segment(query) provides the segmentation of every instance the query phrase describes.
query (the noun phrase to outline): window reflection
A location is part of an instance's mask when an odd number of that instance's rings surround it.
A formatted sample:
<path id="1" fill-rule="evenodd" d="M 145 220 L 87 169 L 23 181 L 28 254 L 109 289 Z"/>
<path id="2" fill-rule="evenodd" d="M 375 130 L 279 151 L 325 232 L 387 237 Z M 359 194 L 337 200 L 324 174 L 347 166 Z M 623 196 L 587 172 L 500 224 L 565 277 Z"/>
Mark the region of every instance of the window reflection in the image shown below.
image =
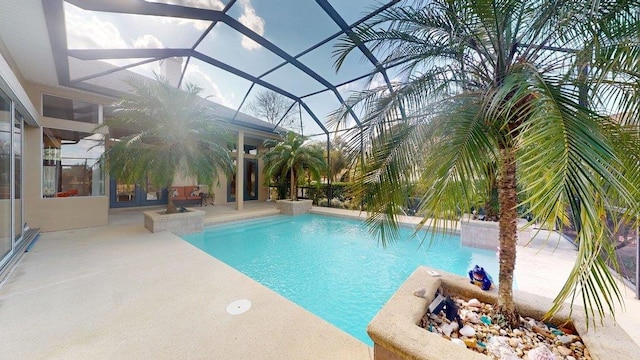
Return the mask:
<path id="1" fill-rule="evenodd" d="M 104 196 L 104 182 L 102 172 L 98 162 L 99 157 L 104 151 L 104 144 L 103 135 L 56 129 L 44 128 L 43 145 L 43 196 L 49 197 L 94 196 Z"/>
<path id="2" fill-rule="evenodd" d="M 98 124 L 99 113 L 98 110 L 99 109 L 98 105 L 70 99 L 63 98 L 51 95 L 43 94 L 42 98 L 43 110 L 43 116 L 75 121 L 87 123 Z"/>

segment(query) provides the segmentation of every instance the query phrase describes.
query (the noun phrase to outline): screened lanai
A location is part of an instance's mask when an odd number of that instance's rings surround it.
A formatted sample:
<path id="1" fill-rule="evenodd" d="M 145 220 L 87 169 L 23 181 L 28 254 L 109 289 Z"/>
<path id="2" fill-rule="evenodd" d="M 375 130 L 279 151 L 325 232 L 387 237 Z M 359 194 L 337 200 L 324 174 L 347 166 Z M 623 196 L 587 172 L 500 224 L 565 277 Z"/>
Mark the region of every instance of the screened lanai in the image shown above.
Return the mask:
<path id="1" fill-rule="evenodd" d="M 390 86 L 395 74 L 393 66 L 384 67 L 365 45 L 360 46 L 358 54 L 347 57 L 339 72 L 335 70 L 333 53 L 341 36 L 350 35 L 353 27 L 374 16 L 384 9 L 398 4 L 399 0 L 383 2 L 368 0 L 347 1 L 311 0 L 171 0 L 141 1 L 52 0 L 43 2 L 58 79 L 61 85 L 114 96 L 123 90 L 122 78 L 128 71 L 151 77 L 170 61 L 179 69 L 179 86 L 188 82 L 200 86 L 211 100 L 240 112 L 245 112 L 258 93 L 271 90 L 288 98 L 288 117 L 293 116 L 292 129 L 308 136 L 323 136 L 330 132 L 325 123 L 328 115 L 343 103 L 351 90 L 374 86 Z M 358 126 L 358 114 L 351 111 L 351 125 Z"/>

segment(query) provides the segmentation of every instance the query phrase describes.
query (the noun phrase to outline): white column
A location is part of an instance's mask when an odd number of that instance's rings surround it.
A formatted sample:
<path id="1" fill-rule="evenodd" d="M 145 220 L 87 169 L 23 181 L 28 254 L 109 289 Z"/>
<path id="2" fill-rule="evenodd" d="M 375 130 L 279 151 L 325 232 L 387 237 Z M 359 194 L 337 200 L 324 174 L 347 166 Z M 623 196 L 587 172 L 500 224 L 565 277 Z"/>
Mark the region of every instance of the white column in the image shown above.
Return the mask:
<path id="1" fill-rule="evenodd" d="M 244 182 L 244 135 L 243 131 L 239 131 L 238 134 L 236 157 L 236 210 L 243 210 Z"/>

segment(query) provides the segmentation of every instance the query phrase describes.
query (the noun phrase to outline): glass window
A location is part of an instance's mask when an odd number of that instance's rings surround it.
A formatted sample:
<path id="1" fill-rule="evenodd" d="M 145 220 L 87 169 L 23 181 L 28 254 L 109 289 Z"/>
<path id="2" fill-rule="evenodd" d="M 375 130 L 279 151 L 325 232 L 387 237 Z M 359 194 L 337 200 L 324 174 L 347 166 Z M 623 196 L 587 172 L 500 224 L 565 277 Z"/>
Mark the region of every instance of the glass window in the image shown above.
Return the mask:
<path id="1" fill-rule="evenodd" d="M 253 155 L 257 155 L 257 146 L 251 145 L 245 145 L 244 148 L 244 153 L 246 154 Z"/>
<path id="2" fill-rule="evenodd" d="M 99 114 L 98 109 L 98 105 L 70 99 L 63 98 L 45 94 L 42 95 L 43 112 L 43 116 L 94 124 L 98 124 Z"/>
<path id="3" fill-rule="evenodd" d="M 11 188 L 12 184 L 11 173 L 11 128 L 12 124 L 11 107 L 11 100 L 0 90 L 0 261 L 12 251 L 11 226 L 12 219 L 11 210 Z"/>
<path id="4" fill-rule="evenodd" d="M 23 117 L 20 113 L 16 112 L 14 118 L 13 134 L 14 164 L 14 238 L 17 243 L 21 239 L 23 226 L 21 190 L 22 156 L 22 133 Z"/>
<path id="5" fill-rule="evenodd" d="M 103 135 L 66 130 L 43 128 L 43 196 L 49 197 L 94 196 L 104 196 L 104 178 L 98 160 L 104 150 L 104 142 Z"/>

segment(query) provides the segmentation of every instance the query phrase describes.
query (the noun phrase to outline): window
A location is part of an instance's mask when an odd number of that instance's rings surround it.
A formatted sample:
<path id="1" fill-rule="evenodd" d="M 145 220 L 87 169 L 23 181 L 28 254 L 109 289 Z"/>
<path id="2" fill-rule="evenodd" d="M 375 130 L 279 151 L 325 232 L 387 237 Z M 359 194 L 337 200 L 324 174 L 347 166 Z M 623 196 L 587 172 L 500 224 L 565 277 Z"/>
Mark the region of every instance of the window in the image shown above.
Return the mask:
<path id="1" fill-rule="evenodd" d="M 253 155 L 257 155 L 258 153 L 257 146 L 253 145 L 244 145 L 244 148 L 245 154 Z"/>
<path id="2" fill-rule="evenodd" d="M 0 89 L 0 262 L 8 254 L 12 251 L 12 246 L 11 231 L 12 225 L 11 200 L 11 188 L 12 184 L 11 173 L 11 165 L 12 159 L 11 154 L 12 150 L 11 133 L 12 118 L 11 113 L 11 101 Z"/>
<path id="3" fill-rule="evenodd" d="M 98 124 L 99 114 L 99 105 L 88 103 L 76 100 L 69 99 L 43 94 L 42 96 L 43 112 L 43 116 L 87 123 Z"/>
<path id="4" fill-rule="evenodd" d="M 104 144 L 103 135 L 66 130 L 43 128 L 43 197 L 97 196 L 104 196 L 104 178 L 98 160 L 104 150 Z"/>

